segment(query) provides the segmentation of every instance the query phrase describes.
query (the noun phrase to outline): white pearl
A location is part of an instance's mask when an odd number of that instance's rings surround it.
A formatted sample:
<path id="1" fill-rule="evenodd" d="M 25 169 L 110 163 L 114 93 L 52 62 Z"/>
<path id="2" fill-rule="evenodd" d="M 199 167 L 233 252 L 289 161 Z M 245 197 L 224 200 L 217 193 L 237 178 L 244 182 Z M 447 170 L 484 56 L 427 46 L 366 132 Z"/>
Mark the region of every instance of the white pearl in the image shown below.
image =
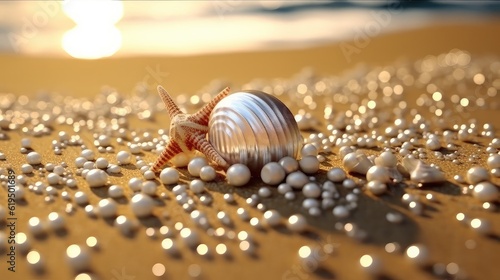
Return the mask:
<path id="1" fill-rule="evenodd" d="M 390 167 L 395 167 L 397 164 L 397 159 L 395 155 L 392 152 L 388 151 L 384 151 L 376 158 L 375 159 L 375 164 L 379 166 Z"/>
<path id="2" fill-rule="evenodd" d="M 228 184 L 233 185 L 231 186 L 239 187 L 245 185 L 250 181 L 251 175 L 250 169 L 246 166 L 247 165 L 237 163 L 229 167 L 226 173 Z"/>
<path id="3" fill-rule="evenodd" d="M 301 150 L 301 155 L 302 157 L 309 156 L 317 156 L 318 154 L 318 150 L 316 146 L 312 144 L 308 143 L 303 146 Z"/>
<path id="4" fill-rule="evenodd" d="M 27 236 L 24 232 L 18 232 L 15 236 L 15 242 L 16 246 L 15 246 L 19 251 L 20 252 L 24 254 L 27 253 L 31 246 L 30 242 Z"/>
<path id="5" fill-rule="evenodd" d="M 182 239 L 188 247 L 194 248 L 195 247 L 199 244 L 199 241 L 198 234 L 190 229 L 186 227 L 180 231 L 180 235 Z"/>
<path id="6" fill-rule="evenodd" d="M 250 218 L 249 212 L 245 209 L 240 207 L 240 208 L 237 209 L 237 214 L 241 220 L 246 221 L 248 221 Z"/>
<path id="7" fill-rule="evenodd" d="M 490 222 L 484 219 L 475 218 L 470 221 L 470 225 L 473 230 L 481 234 L 490 234 L 491 232 L 491 226 Z"/>
<path id="8" fill-rule="evenodd" d="M 302 204 L 303 208 L 308 209 L 312 208 L 313 207 L 319 207 L 319 201 L 317 199 L 311 198 L 307 198 L 303 200 Z"/>
<path id="9" fill-rule="evenodd" d="M 108 195 L 113 198 L 118 198 L 123 196 L 124 195 L 124 191 L 122 187 L 118 185 L 113 185 L 109 187 L 108 191 Z"/>
<path id="10" fill-rule="evenodd" d="M 215 180 L 216 176 L 217 175 L 215 170 L 212 166 L 208 165 L 207 166 L 203 166 L 200 170 L 199 174 L 201 179 L 206 182 L 212 181 Z"/>
<path id="11" fill-rule="evenodd" d="M 500 168 L 500 154 L 496 154 L 489 156 L 487 160 L 487 164 L 490 169 L 493 169 Z"/>
<path id="12" fill-rule="evenodd" d="M 364 270 L 370 274 L 375 275 L 379 274 L 381 271 L 382 266 L 380 260 L 369 255 L 364 255 L 360 258 L 359 262 L 361 266 Z"/>
<path id="13" fill-rule="evenodd" d="M 84 169 L 94 169 L 95 165 L 95 163 L 91 161 L 88 161 L 84 163 L 83 166 Z"/>
<path id="14" fill-rule="evenodd" d="M 194 193 L 197 194 L 199 194 L 203 192 L 205 188 L 205 183 L 201 180 L 196 179 L 192 181 L 191 181 L 189 185 L 190 190 Z"/>
<path id="15" fill-rule="evenodd" d="M 286 173 L 283 167 L 279 163 L 275 162 L 270 162 L 263 166 L 261 170 L 261 178 L 264 183 L 271 185 L 276 185 L 280 183 L 285 179 Z"/>
<path id="16" fill-rule="evenodd" d="M 373 181 L 368 182 L 367 187 L 370 192 L 376 195 L 380 195 L 386 192 L 387 191 L 387 187 L 385 183 L 378 181 L 375 180 Z"/>
<path id="17" fill-rule="evenodd" d="M 270 189 L 266 187 L 261 187 L 258 191 L 258 195 L 261 197 L 265 198 L 270 197 L 272 193 Z"/>
<path id="18" fill-rule="evenodd" d="M 129 219 L 125 216 L 123 215 L 121 215 L 117 217 L 114 222 L 114 226 L 118 228 L 122 234 L 127 235 L 129 235 L 135 228 L 135 224 Z"/>
<path id="19" fill-rule="evenodd" d="M 117 210 L 117 204 L 114 200 L 107 198 L 108 199 L 103 199 L 99 201 L 98 206 L 98 210 L 100 215 L 104 218 L 110 218 L 116 216 Z"/>
<path id="20" fill-rule="evenodd" d="M 33 250 L 28 253 L 26 257 L 28 263 L 30 264 L 31 268 L 38 272 L 42 272 L 43 270 L 43 260 L 40 255 L 38 251 Z"/>
<path id="21" fill-rule="evenodd" d="M 346 174 L 344 170 L 340 168 L 332 168 L 327 172 L 327 176 L 328 180 L 329 180 L 336 183 L 341 182 L 346 178 Z"/>
<path id="22" fill-rule="evenodd" d="M 21 166 L 21 170 L 23 174 L 28 174 L 32 173 L 34 168 L 33 167 L 32 165 L 28 164 L 24 164 Z"/>
<path id="23" fill-rule="evenodd" d="M 233 203 L 235 202 L 234 195 L 230 193 L 227 193 L 223 195 L 224 200 L 228 203 Z"/>
<path id="24" fill-rule="evenodd" d="M 286 174 L 288 174 L 297 171 L 299 167 L 298 161 L 296 159 L 289 156 L 285 157 L 282 157 L 284 158 L 280 159 L 279 163 L 283 168 L 284 169 Z"/>
<path id="25" fill-rule="evenodd" d="M 337 206 L 335 206 L 332 211 L 333 215 L 338 218 L 344 218 L 348 216 L 349 216 L 349 211 L 345 206 L 339 205 Z"/>
<path id="26" fill-rule="evenodd" d="M 130 205 L 133 212 L 137 217 L 143 217 L 151 215 L 152 211 L 154 207 L 154 201 L 150 196 L 146 194 L 139 193 L 137 194 L 136 194 L 132 197 Z"/>
<path id="27" fill-rule="evenodd" d="M 313 250 L 308 246 L 301 246 L 303 247 L 299 248 L 298 254 L 299 260 L 301 263 L 301 267 L 303 267 L 307 272 L 311 272 L 315 271 L 318 267 L 319 265 L 319 261 L 315 255 Z"/>
<path id="28" fill-rule="evenodd" d="M 143 175 L 143 177 L 147 180 L 152 180 L 156 178 L 156 176 L 154 172 L 148 169 L 148 170 L 145 171 Z"/>
<path id="29" fill-rule="evenodd" d="M 426 147 L 431 150 L 435 151 L 440 149 L 441 147 L 441 146 L 440 142 L 438 138 L 432 137 L 434 138 L 429 138 L 426 142 Z"/>
<path id="30" fill-rule="evenodd" d="M 401 223 L 403 220 L 403 215 L 399 213 L 394 212 L 390 212 L 386 214 L 386 220 L 392 223 Z"/>
<path id="31" fill-rule="evenodd" d="M 373 163 L 369 160 L 365 154 L 356 152 L 354 152 L 347 154 L 343 159 L 343 164 L 347 171 L 362 174 L 366 174 L 369 168 L 373 166 Z"/>
<path id="32" fill-rule="evenodd" d="M 406 257 L 413 262 L 418 265 L 423 266 L 427 265 L 429 262 L 429 254 L 427 248 L 422 245 L 413 245 L 409 247 L 408 247 L 406 251 Z"/>
<path id="33" fill-rule="evenodd" d="M 56 212 L 51 212 L 48 216 L 48 225 L 55 231 L 60 230 L 64 228 L 65 224 L 64 218 Z"/>
<path id="34" fill-rule="evenodd" d="M 286 179 L 286 183 L 292 187 L 293 188 L 298 189 L 302 189 L 305 184 L 309 182 L 309 178 L 302 172 L 300 171 L 296 171 L 289 174 Z"/>
<path id="35" fill-rule="evenodd" d="M 376 165 L 369 168 L 366 174 L 366 179 L 369 181 L 378 181 L 384 183 L 390 183 L 391 181 L 389 172 L 387 168 L 382 166 L 378 166 Z"/>
<path id="36" fill-rule="evenodd" d="M 169 167 L 162 170 L 159 177 L 161 182 L 166 185 L 170 185 L 178 183 L 179 179 L 179 173 L 175 168 L 171 168 Z"/>
<path id="37" fill-rule="evenodd" d="M 86 270 L 88 267 L 90 263 L 90 257 L 86 249 L 86 248 L 74 244 L 69 246 L 68 246 L 66 250 L 66 259 L 68 263 L 73 269 L 73 270 L 78 271 Z"/>
<path id="38" fill-rule="evenodd" d="M 474 197 L 475 197 L 482 202 L 494 202 L 498 200 L 499 196 L 499 191 L 497 187 L 496 186 L 489 182 L 481 182 L 475 186 L 472 193 Z"/>
<path id="39" fill-rule="evenodd" d="M 77 191 L 74 195 L 74 199 L 76 203 L 80 205 L 84 205 L 88 203 L 88 197 L 85 193 L 81 191 Z"/>
<path id="40" fill-rule="evenodd" d="M 285 199 L 288 200 L 294 200 L 296 197 L 295 193 L 292 191 L 288 191 L 290 192 L 286 192 L 284 195 Z"/>
<path id="41" fill-rule="evenodd" d="M 208 165 L 208 162 L 206 158 L 202 157 L 196 157 L 192 159 L 191 159 L 188 165 L 188 171 L 192 176 L 199 177 L 201 168 Z"/>
<path id="42" fill-rule="evenodd" d="M 22 138 L 21 141 L 21 147 L 23 148 L 27 148 L 27 149 L 31 148 L 31 139 L 29 138 Z"/>
<path id="43" fill-rule="evenodd" d="M 108 167 L 106 171 L 109 174 L 117 174 L 121 173 L 121 167 L 117 165 L 113 164 L 109 164 L 111 165 L 108 165 Z"/>
<path id="44" fill-rule="evenodd" d="M 43 234 L 45 230 L 43 225 L 41 221 L 38 217 L 31 217 L 28 222 L 29 228 L 32 234 L 34 235 L 38 235 Z"/>
<path id="45" fill-rule="evenodd" d="M 123 165 L 129 164 L 130 163 L 132 158 L 131 154 L 127 151 L 123 151 L 123 150 L 117 153 L 116 157 L 118 164 Z"/>
<path id="46" fill-rule="evenodd" d="M 280 224 L 281 220 L 281 215 L 275 210 L 268 210 L 264 213 L 263 217 L 266 224 L 270 226 L 276 226 Z"/>
<path id="47" fill-rule="evenodd" d="M 81 156 L 89 161 L 95 160 L 94 159 L 95 155 L 93 151 L 88 149 L 84 149 L 83 151 L 82 149 Z"/>
<path id="48" fill-rule="evenodd" d="M 86 174 L 85 178 L 90 187 L 100 187 L 105 186 L 108 180 L 108 175 L 105 171 L 98 169 L 92 169 Z"/>
<path id="49" fill-rule="evenodd" d="M 105 147 L 110 145 L 111 143 L 111 138 L 107 135 L 99 135 L 98 139 L 97 140 L 100 146 L 101 146 Z"/>
<path id="50" fill-rule="evenodd" d="M 484 181 L 488 181 L 490 178 L 490 176 L 488 172 L 485 168 L 476 166 L 471 168 L 467 171 L 466 177 L 469 184 L 473 184 L 474 185 Z"/>
<path id="51" fill-rule="evenodd" d="M 57 174 L 53 173 L 49 173 L 47 176 L 47 182 L 51 185 L 59 185 L 61 182 L 62 178 Z"/>
<path id="52" fill-rule="evenodd" d="M 292 187 L 289 185 L 285 183 L 283 183 L 279 185 L 277 189 L 280 194 L 284 194 L 290 191 L 292 191 Z"/>
<path id="53" fill-rule="evenodd" d="M 147 181 L 143 183 L 141 188 L 141 192 L 145 194 L 153 196 L 156 194 L 157 186 L 155 182 L 153 181 Z"/>
<path id="54" fill-rule="evenodd" d="M 108 167 L 109 163 L 107 159 L 100 157 L 96 159 L 95 164 L 96 168 L 100 169 L 104 169 Z"/>
<path id="55" fill-rule="evenodd" d="M 321 194 L 321 189 L 318 184 L 314 183 L 311 182 L 304 185 L 304 186 L 302 189 L 302 191 L 305 197 L 310 198 L 316 198 L 320 196 Z"/>
<path id="56" fill-rule="evenodd" d="M 316 173 L 319 169 L 320 165 L 319 161 L 316 156 L 306 156 L 299 160 L 299 164 L 300 168 L 304 173 L 308 174 L 312 174 Z"/>
<path id="57" fill-rule="evenodd" d="M 41 163 L 41 155 L 39 153 L 35 152 L 29 152 L 26 157 L 28 164 L 35 165 L 37 165 Z"/>
<path id="58" fill-rule="evenodd" d="M 142 187 L 142 180 L 139 178 L 133 177 L 135 178 L 131 178 L 128 183 L 129 188 L 133 191 L 136 192 L 140 191 Z"/>
<path id="59" fill-rule="evenodd" d="M 289 217 L 287 225 L 288 229 L 289 229 L 294 232 L 301 232 L 305 230 L 307 226 L 307 221 L 305 217 L 303 215 L 299 214 L 296 214 Z"/>
<path id="60" fill-rule="evenodd" d="M 165 238 L 161 243 L 162 248 L 168 253 L 173 256 L 177 256 L 179 254 L 179 250 L 177 245 L 175 241 L 173 239 L 169 238 Z"/>

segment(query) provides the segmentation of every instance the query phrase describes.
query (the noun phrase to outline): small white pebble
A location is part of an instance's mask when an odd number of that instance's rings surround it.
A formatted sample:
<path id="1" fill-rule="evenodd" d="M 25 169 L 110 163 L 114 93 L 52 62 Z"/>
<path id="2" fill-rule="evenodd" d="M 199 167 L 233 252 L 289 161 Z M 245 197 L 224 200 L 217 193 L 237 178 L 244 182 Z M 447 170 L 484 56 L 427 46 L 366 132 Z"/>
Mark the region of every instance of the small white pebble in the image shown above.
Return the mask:
<path id="1" fill-rule="evenodd" d="M 41 221 L 38 217 L 31 217 L 28 222 L 29 228 L 32 234 L 35 235 L 40 235 L 44 233 L 45 231 L 45 230 L 44 226 Z"/>
<path id="2" fill-rule="evenodd" d="M 33 152 L 35 151 L 28 153 L 26 157 L 28 164 L 35 165 L 37 165 L 41 163 L 41 155 L 37 152 Z"/>
<path id="3" fill-rule="evenodd" d="M 241 208 L 238 208 L 236 212 L 237 212 L 237 214 L 240 218 L 240 219 L 244 221 L 248 221 L 250 218 L 250 216 L 247 210 L 243 208 L 239 207 Z"/>
<path id="4" fill-rule="evenodd" d="M 249 169 L 246 165 L 237 163 L 229 167 L 226 173 L 227 179 L 228 184 L 233 186 L 238 187 L 245 185 L 249 182 L 251 177 L 251 173 Z"/>

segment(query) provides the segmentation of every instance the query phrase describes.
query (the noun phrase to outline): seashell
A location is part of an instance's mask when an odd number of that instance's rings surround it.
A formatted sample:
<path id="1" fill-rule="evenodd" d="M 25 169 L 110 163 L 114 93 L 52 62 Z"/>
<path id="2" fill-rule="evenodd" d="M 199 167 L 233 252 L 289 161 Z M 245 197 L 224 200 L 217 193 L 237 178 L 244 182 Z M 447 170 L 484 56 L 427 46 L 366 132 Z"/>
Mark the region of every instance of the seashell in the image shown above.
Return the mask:
<path id="1" fill-rule="evenodd" d="M 427 164 L 422 161 L 411 156 L 405 156 L 402 161 L 402 165 L 407 169 L 411 180 L 420 183 L 437 183 L 446 181 L 444 173 L 437 169 Z"/>
<path id="2" fill-rule="evenodd" d="M 348 172 L 357 173 L 365 175 L 369 169 L 373 166 L 373 164 L 368 158 L 366 155 L 360 152 L 352 152 L 348 154 L 343 158 L 343 164 L 345 168 L 346 168 Z"/>
<path id="3" fill-rule="evenodd" d="M 294 117 L 288 108 L 277 98 L 261 91 L 249 90 L 247 91 L 234 93 L 226 97 L 217 104 L 210 115 L 208 137 L 209 141 L 217 152 L 230 164 L 241 163 L 247 165 L 253 173 L 258 173 L 266 163 L 278 161 L 287 155 L 296 159 L 303 145 L 303 140 Z"/>

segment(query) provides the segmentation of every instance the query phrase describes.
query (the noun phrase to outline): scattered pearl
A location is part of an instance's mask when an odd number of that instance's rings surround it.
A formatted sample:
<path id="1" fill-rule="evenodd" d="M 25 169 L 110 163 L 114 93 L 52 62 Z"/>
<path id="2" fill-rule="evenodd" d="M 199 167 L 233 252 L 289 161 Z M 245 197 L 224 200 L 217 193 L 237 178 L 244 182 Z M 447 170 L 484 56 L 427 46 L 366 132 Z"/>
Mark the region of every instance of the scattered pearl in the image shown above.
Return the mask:
<path id="1" fill-rule="evenodd" d="M 234 203 L 235 201 L 233 194 L 229 193 L 227 193 L 223 195 L 224 200 L 228 203 Z"/>
<path id="2" fill-rule="evenodd" d="M 173 256 L 178 256 L 179 252 L 177 245 L 173 239 L 169 238 L 165 238 L 161 243 L 161 247 L 169 254 Z"/>
<path id="3" fill-rule="evenodd" d="M 438 150 L 442 147 L 441 146 L 439 139 L 436 137 L 432 137 L 434 138 L 429 138 L 426 142 L 426 147 L 431 150 L 434 151 Z"/>
<path id="4" fill-rule="evenodd" d="M 30 174 L 32 173 L 34 168 L 33 167 L 32 165 L 28 164 L 23 164 L 21 167 L 21 172 L 24 174 Z"/>
<path id="5" fill-rule="evenodd" d="M 116 216 L 117 210 L 117 204 L 114 200 L 107 198 L 99 201 L 98 206 L 98 210 L 100 215 L 104 218 L 111 218 L 115 216 Z"/>
<path id="6" fill-rule="evenodd" d="M 18 232 L 15 236 L 15 242 L 16 246 L 15 246 L 19 251 L 20 252 L 24 254 L 28 252 L 31 247 L 29 240 L 26 234 L 22 232 Z"/>
<path id="7" fill-rule="evenodd" d="M 151 215 L 154 205 L 154 201 L 150 196 L 146 194 L 145 194 L 140 193 L 136 194 L 132 197 L 130 205 L 133 212 L 137 217 L 143 217 Z"/>
<path id="8" fill-rule="evenodd" d="M 250 216 L 247 210 L 243 208 L 241 208 L 241 207 L 237 209 L 237 214 L 241 220 L 246 221 L 248 221 L 250 218 Z"/>
<path id="9" fill-rule="evenodd" d="M 75 271 L 79 271 L 86 270 L 88 267 L 90 263 L 90 257 L 86 249 L 85 248 L 74 244 L 67 247 L 66 252 L 66 259 L 68 263 Z"/>
<path id="10" fill-rule="evenodd" d="M 332 212 L 335 217 L 340 218 L 345 218 L 349 216 L 349 211 L 345 206 L 339 205 L 334 207 Z"/>
<path id="11" fill-rule="evenodd" d="M 416 264 L 420 266 L 424 266 L 428 265 L 429 261 L 429 254 L 427 248 L 422 245 L 413 245 L 409 247 L 408 247 L 406 251 L 406 257 L 410 260 Z"/>
<path id="12" fill-rule="evenodd" d="M 328 180 L 329 180 L 336 183 L 342 182 L 346 177 L 346 174 L 344 170 L 340 168 L 332 168 L 327 172 L 327 176 Z"/>
<path id="13" fill-rule="evenodd" d="M 487 160 L 487 164 L 490 169 L 493 169 L 500 168 L 500 154 L 496 154 L 489 156 Z"/>
<path id="14" fill-rule="evenodd" d="M 216 176 L 217 175 L 215 170 L 212 166 L 208 165 L 201 167 L 199 174 L 200 178 L 200 179 L 206 182 L 207 182 L 215 180 Z"/>
<path id="15" fill-rule="evenodd" d="M 364 270 L 370 274 L 375 275 L 376 275 L 380 274 L 381 270 L 381 262 L 377 259 L 369 255 L 364 255 L 360 258 L 359 262 L 361 266 Z"/>
<path id="16" fill-rule="evenodd" d="M 141 179 L 139 178 L 133 177 L 135 178 L 131 178 L 128 183 L 129 188 L 133 191 L 136 192 L 140 191 L 142 187 L 142 183 L 143 183 Z"/>
<path id="17" fill-rule="evenodd" d="M 472 229 L 481 234 L 490 234 L 491 232 L 491 226 L 490 222 L 484 219 L 475 218 L 470 221 L 470 225 Z"/>
<path id="18" fill-rule="evenodd" d="M 298 254 L 299 260 L 301 263 L 303 268 L 310 272 L 311 272 L 315 271 L 318 267 L 318 260 L 317 260 L 311 247 L 309 246 L 301 246 L 303 247 L 299 248 Z"/>
<path id="19" fill-rule="evenodd" d="M 302 191 L 305 197 L 310 198 L 318 198 L 321 194 L 321 189 L 318 184 L 314 183 L 308 183 L 303 186 Z"/>
<path id="20" fill-rule="evenodd" d="M 29 138 L 22 138 L 21 141 L 21 147 L 26 149 L 30 149 L 31 147 L 31 139 Z"/>
<path id="21" fill-rule="evenodd" d="M 473 184 L 474 185 L 484 181 L 488 181 L 490 178 L 488 171 L 485 168 L 476 166 L 471 168 L 467 171 L 466 177 L 469 184 Z"/>
<path id="22" fill-rule="evenodd" d="M 272 194 L 271 190 L 269 188 L 265 187 L 261 187 L 258 191 L 258 195 L 261 197 L 266 198 L 271 196 Z"/>
<path id="23" fill-rule="evenodd" d="M 41 155 L 39 153 L 35 152 L 29 152 L 26 157 L 28 164 L 35 165 L 37 165 L 41 163 Z"/>
<path id="24" fill-rule="evenodd" d="M 289 174 L 286 179 L 286 183 L 292 187 L 293 188 L 298 189 L 302 189 L 305 184 L 309 182 L 309 178 L 302 172 L 300 171 L 296 171 Z"/>
<path id="25" fill-rule="evenodd" d="M 192 159 L 191 159 L 188 165 L 188 171 L 190 175 L 197 177 L 201 176 L 200 175 L 201 168 L 208 165 L 208 162 L 206 158 L 202 157 L 196 157 Z"/>
<path id="26" fill-rule="evenodd" d="M 386 167 L 380 166 L 374 165 L 376 166 L 372 166 L 367 172 L 366 175 L 366 179 L 369 181 L 378 181 L 384 183 L 389 183 L 392 181 L 388 170 Z"/>
<path id="27" fill-rule="evenodd" d="M 28 253 L 26 257 L 27 261 L 35 271 L 41 271 L 43 267 L 43 261 L 40 254 L 37 251 L 33 250 Z"/>
<path id="28" fill-rule="evenodd" d="M 122 234 L 127 235 L 131 234 L 134 230 L 135 228 L 135 224 L 129 219 L 125 216 L 123 215 L 121 215 L 117 217 L 114 222 L 114 226 L 118 228 Z"/>
<path id="29" fill-rule="evenodd" d="M 312 174 L 316 173 L 319 169 L 320 165 L 319 161 L 316 156 L 311 156 L 306 156 L 299 160 L 299 164 L 300 168 L 304 173 L 308 174 Z"/>
<path id="30" fill-rule="evenodd" d="M 289 174 L 298 170 L 299 166 L 299 165 L 298 161 L 294 158 L 287 156 L 288 157 L 283 157 L 279 162 L 279 163 L 285 171 L 286 174 Z"/>
<path id="31" fill-rule="evenodd" d="M 153 181 L 147 181 L 142 184 L 141 192 L 148 195 L 152 196 L 156 195 L 157 186 L 155 182 Z"/>
<path id="32" fill-rule="evenodd" d="M 303 215 L 299 214 L 297 214 L 290 216 L 288 219 L 287 228 L 294 232 L 301 232 L 305 230 L 307 226 L 307 221 L 305 217 Z"/>
<path id="33" fill-rule="evenodd" d="M 304 145 L 301 150 L 301 155 L 302 157 L 311 156 L 317 156 L 318 154 L 318 150 L 316 146 L 312 144 L 308 143 Z"/>
<path id="34" fill-rule="evenodd" d="M 32 234 L 36 236 L 36 235 L 40 235 L 44 233 L 45 230 L 43 225 L 41 221 L 38 217 L 31 217 L 28 222 L 29 228 Z"/>
<path id="35" fill-rule="evenodd" d="M 149 170 L 146 170 L 143 174 L 144 179 L 148 180 L 152 180 L 156 178 L 156 176 L 154 172 L 148 169 Z"/>
<path id="36" fill-rule="evenodd" d="M 74 195 L 74 199 L 76 203 L 80 205 L 84 205 L 88 203 L 88 197 L 85 193 L 81 191 L 77 191 Z"/>
<path id="37" fill-rule="evenodd" d="M 397 159 L 395 155 L 392 152 L 388 151 L 384 151 L 376 158 L 375 159 L 375 163 L 377 166 L 390 167 L 395 167 L 397 164 Z M 412 144 L 407 143 L 410 145 Z"/>
<path id="38" fill-rule="evenodd" d="M 226 173 L 228 185 L 229 184 L 233 186 L 238 187 L 245 185 L 250 181 L 251 175 L 250 169 L 246 166 L 247 165 L 237 163 L 230 166 Z"/>
<path id="39" fill-rule="evenodd" d="M 116 157 L 118 164 L 123 165 L 130 164 L 131 162 L 132 157 L 130 153 L 127 151 L 119 151 L 116 156 Z"/>
<path id="40" fill-rule="evenodd" d="M 109 163 L 107 159 L 100 157 L 96 159 L 95 164 L 96 168 L 101 169 L 106 169 L 108 167 Z"/>
<path id="41" fill-rule="evenodd" d="M 475 186 L 472 193 L 474 197 L 478 199 L 482 202 L 494 202 L 498 200 L 500 192 L 496 186 L 489 182 L 481 182 Z"/>
<path id="42" fill-rule="evenodd" d="M 199 243 L 199 241 L 197 233 L 186 227 L 180 231 L 180 236 L 187 246 L 191 247 L 192 248 L 196 247 Z"/>
<path id="43" fill-rule="evenodd" d="M 401 223 L 403 220 L 403 215 L 399 213 L 394 212 L 390 212 L 386 214 L 386 220 L 392 223 Z"/>
<path id="44" fill-rule="evenodd" d="M 179 180 L 179 173 L 175 168 L 171 168 L 169 167 L 162 170 L 159 177 L 161 182 L 166 185 L 170 185 L 177 184 Z"/>
<path id="45" fill-rule="evenodd" d="M 284 168 L 279 163 L 275 162 L 270 162 L 263 166 L 261 170 L 261 178 L 264 183 L 271 185 L 276 185 L 280 183 L 285 179 L 286 173 Z"/>
<path id="46" fill-rule="evenodd" d="M 196 179 L 192 181 L 191 181 L 189 185 L 190 190 L 194 193 L 197 194 L 199 194 L 203 192 L 205 188 L 205 183 L 201 180 Z"/>
<path id="47" fill-rule="evenodd" d="M 113 198 L 117 198 L 125 196 L 124 195 L 124 191 L 122 187 L 118 185 L 113 185 L 109 187 L 108 191 L 108 195 Z"/>
<path id="48" fill-rule="evenodd" d="M 84 158 L 89 161 L 93 161 L 95 156 L 95 155 L 93 151 L 88 149 L 84 149 L 83 151 L 82 149 L 81 156 Z"/>
<path id="49" fill-rule="evenodd" d="M 385 183 L 378 181 L 369 181 L 367 185 L 368 190 L 375 195 L 379 195 L 384 194 L 387 190 L 387 186 Z"/>
<path id="50" fill-rule="evenodd" d="M 289 185 L 285 183 L 283 183 L 279 185 L 277 189 L 279 194 L 284 194 L 288 192 L 292 191 L 292 187 Z"/>
<path id="51" fill-rule="evenodd" d="M 108 175 L 105 171 L 98 169 L 93 169 L 89 171 L 85 177 L 86 180 L 90 187 L 100 187 L 105 186 L 108 180 Z"/>
<path id="52" fill-rule="evenodd" d="M 295 193 L 292 191 L 288 191 L 290 192 L 285 193 L 284 198 L 285 196 L 285 199 L 290 201 L 295 199 L 296 197 Z"/>

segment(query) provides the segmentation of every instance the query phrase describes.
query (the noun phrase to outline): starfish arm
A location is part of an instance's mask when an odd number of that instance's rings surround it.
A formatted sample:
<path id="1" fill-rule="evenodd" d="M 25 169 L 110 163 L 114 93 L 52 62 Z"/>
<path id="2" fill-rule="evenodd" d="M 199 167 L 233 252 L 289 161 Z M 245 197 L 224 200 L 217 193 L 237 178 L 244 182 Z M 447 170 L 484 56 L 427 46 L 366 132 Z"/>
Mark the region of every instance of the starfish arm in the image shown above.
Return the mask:
<path id="1" fill-rule="evenodd" d="M 151 170 L 156 173 L 161 171 L 161 168 L 171 159 L 176 155 L 182 152 L 181 148 L 177 143 L 173 141 L 169 141 L 166 146 L 165 148 L 157 159 L 153 166 L 152 166 Z"/>
<path id="2" fill-rule="evenodd" d="M 175 104 L 173 100 L 166 90 L 160 85 L 157 88 L 158 93 L 166 108 L 171 119 L 176 115 L 182 113 L 182 112 L 179 107 Z"/>
<path id="3" fill-rule="evenodd" d="M 229 94 L 231 88 L 227 87 L 226 88 L 213 98 L 209 103 L 204 106 L 197 112 L 196 113 L 191 115 L 188 119 L 191 121 L 196 122 L 203 125 L 207 125 L 209 120 L 209 117 L 212 111 L 217 104 L 219 102 L 225 97 Z"/>
<path id="4" fill-rule="evenodd" d="M 214 162 L 218 165 L 225 169 L 227 169 L 229 166 L 225 159 L 216 151 L 207 139 L 206 139 L 204 134 L 198 134 L 192 137 L 193 144 L 195 149 L 201 152 L 210 160 Z"/>

